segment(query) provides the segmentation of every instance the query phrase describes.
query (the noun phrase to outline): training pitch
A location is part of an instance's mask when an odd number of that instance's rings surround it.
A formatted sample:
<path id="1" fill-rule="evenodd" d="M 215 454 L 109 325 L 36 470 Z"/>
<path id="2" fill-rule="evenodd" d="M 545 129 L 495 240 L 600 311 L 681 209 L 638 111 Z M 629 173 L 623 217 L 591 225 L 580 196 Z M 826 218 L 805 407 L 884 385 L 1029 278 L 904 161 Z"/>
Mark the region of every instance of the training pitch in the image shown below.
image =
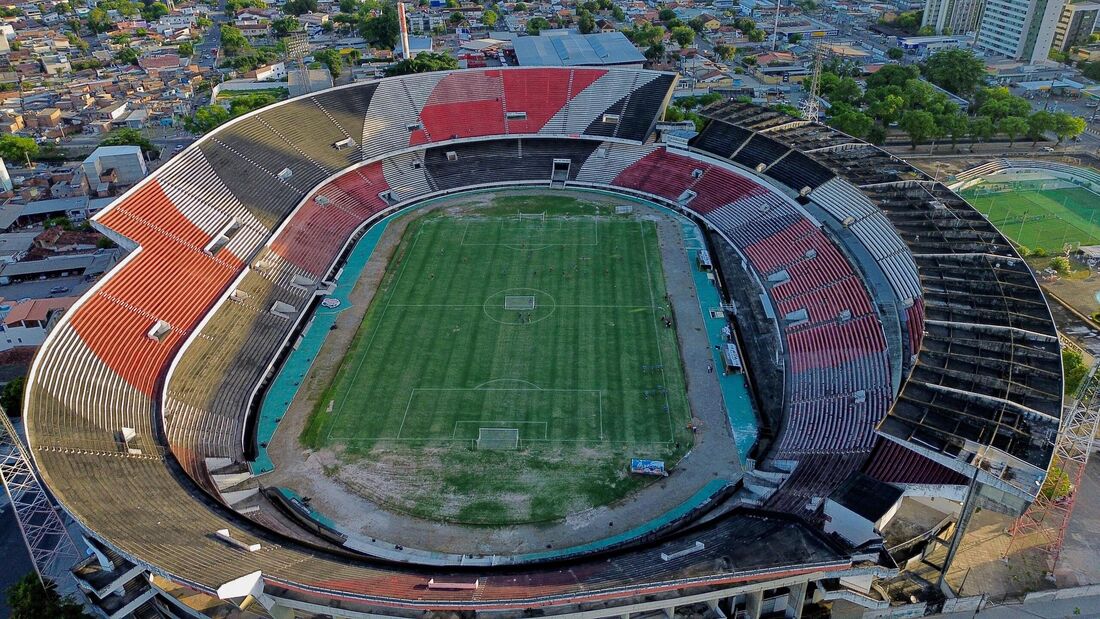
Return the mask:
<path id="1" fill-rule="evenodd" d="M 387 478 L 362 492 L 392 508 L 420 516 L 474 524 L 501 524 L 553 520 L 572 512 L 619 499 L 645 482 L 626 473 L 630 457 L 661 459 L 673 466 L 691 446 L 690 414 L 675 332 L 662 319 L 669 315 L 656 223 L 564 197 L 515 196 L 495 198 L 487 208 L 436 211 L 411 222 L 334 380 L 317 405 L 301 438 L 306 447 L 339 449 L 343 459 Z"/>
<path id="2" fill-rule="evenodd" d="M 1052 252 L 1060 252 L 1065 245 L 1100 245 L 1100 196 L 1083 188 L 1066 188 L 1039 190 L 1029 185 L 1002 187 L 1009 190 L 988 193 L 980 186 L 964 191 L 962 195 L 1003 233 L 1015 242 L 1032 250 L 1039 248 Z"/>

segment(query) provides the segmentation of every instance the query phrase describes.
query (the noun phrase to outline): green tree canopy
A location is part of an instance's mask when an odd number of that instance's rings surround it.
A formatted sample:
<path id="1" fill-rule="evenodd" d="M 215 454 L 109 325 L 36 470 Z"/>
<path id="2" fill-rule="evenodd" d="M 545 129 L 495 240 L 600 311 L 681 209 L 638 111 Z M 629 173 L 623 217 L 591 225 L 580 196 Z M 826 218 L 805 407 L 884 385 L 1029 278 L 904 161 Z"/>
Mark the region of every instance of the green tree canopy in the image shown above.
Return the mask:
<path id="1" fill-rule="evenodd" d="M 526 26 L 526 32 L 530 35 L 538 35 L 541 31 L 541 30 L 550 28 L 550 23 L 544 18 L 540 16 L 536 16 L 527 21 Z"/>
<path id="2" fill-rule="evenodd" d="M 457 60 L 449 55 L 437 52 L 421 52 L 412 59 L 402 60 L 386 70 L 387 76 L 404 75 L 409 74 L 458 69 Z"/>
<path id="3" fill-rule="evenodd" d="M 228 25 L 223 25 L 221 28 L 220 42 L 223 49 L 227 54 L 234 54 L 249 49 L 251 46 L 246 38 L 238 28 Z"/>
<path id="4" fill-rule="evenodd" d="M 899 127 L 909 135 L 913 150 L 920 143 L 928 139 L 936 136 L 938 128 L 935 117 L 931 113 L 921 110 L 907 110 L 901 117 L 899 121 Z"/>
<path id="5" fill-rule="evenodd" d="M 14 162 L 26 162 L 29 166 L 31 157 L 37 156 L 40 148 L 33 138 L 13 135 L 4 135 L 0 137 L 0 155 L 5 161 Z"/>
<path id="6" fill-rule="evenodd" d="M 1007 136 L 1010 140 L 1010 148 L 1018 138 L 1026 133 L 1029 127 L 1028 117 L 1020 116 L 1008 116 L 1000 121 L 997 126 L 999 131 Z"/>
<path id="7" fill-rule="evenodd" d="M 677 26 L 671 29 L 671 35 L 674 41 L 681 47 L 688 47 L 694 42 L 695 36 L 695 31 L 691 28 L 687 26 Z"/>
<path id="8" fill-rule="evenodd" d="M 845 133 L 857 138 L 866 138 L 874 126 L 874 119 L 868 115 L 858 111 L 850 107 L 847 107 L 838 113 L 833 113 L 828 120 L 828 124 Z"/>
<path id="9" fill-rule="evenodd" d="M 676 15 L 673 9 L 667 8 L 662 8 L 658 13 L 658 19 L 663 22 L 669 22 L 676 19 Z"/>
<path id="10" fill-rule="evenodd" d="M 985 63 L 975 55 L 973 50 L 957 48 L 941 50 L 931 54 L 922 67 L 922 72 L 929 81 L 946 90 L 960 96 L 969 98 L 973 95 L 986 79 Z"/>
<path id="11" fill-rule="evenodd" d="M 300 23 L 292 14 L 278 18 L 272 22 L 272 27 L 274 34 L 278 37 L 283 37 L 287 36 L 291 33 L 300 30 Z"/>
<path id="12" fill-rule="evenodd" d="M 898 65 L 890 64 L 882 67 L 866 79 L 866 86 L 868 90 L 890 85 L 902 87 L 910 80 L 919 79 L 920 75 L 918 67 L 910 65 Z"/>
<path id="13" fill-rule="evenodd" d="M 47 581 L 45 586 L 34 571 L 28 573 L 20 580 L 7 589 L 8 604 L 11 610 L 11 619 L 91 619 L 92 616 L 84 612 L 82 606 L 69 597 L 63 597 L 57 592 L 55 583 Z"/>
<path id="14" fill-rule="evenodd" d="M 1059 144 L 1066 139 L 1076 137 L 1082 133 L 1086 127 L 1085 119 L 1077 117 L 1065 112 L 1058 112 L 1053 115 L 1051 130 L 1057 135 Z"/>
<path id="15" fill-rule="evenodd" d="M 886 54 L 889 59 L 894 60 L 901 60 L 904 56 L 904 51 L 900 48 L 894 47 L 887 50 Z"/>
<path id="16" fill-rule="evenodd" d="M 1046 132 L 1054 128 L 1054 116 L 1050 113 L 1046 111 L 1037 111 L 1027 117 L 1028 125 L 1025 134 L 1027 138 L 1032 140 L 1034 146 L 1039 140 L 1044 139 Z"/>
<path id="17" fill-rule="evenodd" d="M 156 153 L 159 149 L 146 137 L 138 129 L 128 128 L 120 128 L 111 131 L 105 139 L 100 142 L 99 146 L 138 145 L 145 154 Z"/>
<path id="18" fill-rule="evenodd" d="M 25 377 L 20 376 L 13 379 L 4 385 L 3 389 L 0 393 L 0 404 L 4 409 L 7 415 L 11 417 L 17 417 L 21 415 L 21 410 L 23 394 L 25 385 Z"/>

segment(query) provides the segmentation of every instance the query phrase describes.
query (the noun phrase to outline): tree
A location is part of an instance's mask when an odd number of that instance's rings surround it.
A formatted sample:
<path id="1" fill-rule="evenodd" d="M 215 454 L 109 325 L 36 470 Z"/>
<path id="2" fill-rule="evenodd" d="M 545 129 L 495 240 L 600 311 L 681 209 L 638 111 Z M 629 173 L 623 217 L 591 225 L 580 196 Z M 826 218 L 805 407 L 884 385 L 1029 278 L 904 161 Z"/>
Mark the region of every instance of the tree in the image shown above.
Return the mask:
<path id="1" fill-rule="evenodd" d="M 766 37 L 765 31 L 759 29 L 755 29 L 748 34 L 748 37 L 751 42 L 763 42 Z"/>
<path id="2" fill-rule="evenodd" d="M 833 114 L 828 121 L 828 124 L 845 133 L 857 138 L 865 138 L 874 126 L 874 119 L 868 115 L 849 107 L 842 112 Z"/>
<path id="3" fill-rule="evenodd" d="M 824 71 L 821 76 L 821 94 L 833 105 L 839 104 L 858 105 L 864 95 L 856 81 L 850 77 L 841 77 Z"/>
<path id="4" fill-rule="evenodd" d="M 969 49 L 956 48 L 937 51 L 930 55 L 922 67 L 921 72 L 929 81 L 946 90 L 962 97 L 970 97 L 986 78 L 985 63 L 980 59 Z"/>
<path id="5" fill-rule="evenodd" d="M 868 108 L 868 112 L 885 126 L 890 124 L 898 120 L 905 109 L 906 105 L 905 101 L 900 95 L 888 94 L 880 99 L 873 101 Z"/>
<path id="6" fill-rule="evenodd" d="M 230 120 L 230 112 L 220 105 L 208 105 L 200 107 L 196 110 L 193 116 L 185 119 L 184 124 L 185 128 L 192 133 L 197 134 L 203 134 Z"/>
<path id="7" fill-rule="evenodd" d="M 612 9 L 612 17 L 617 21 L 624 21 L 626 17 L 624 10 L 620 6 L 616 5 Z"/>
<path id="8" fill-rule="evenodd" d="M 295 16 L 317 11 L 317 0 L 287 0 L 283 7 L 283 12 L 289 15 L 293 15 Z"/>
<path id="9" fill-rule="evenodd" d="M 529 6 L 524 2 L 519 2 L 514 5 L 514 11 L 522 13 L 527 11 Z"/>
<path id="10" fill-rule="evenodd" d="M 1068 259 L 1064 256 L 1057 256 L 1052 258 L 1050 262 L 1049 267 L 1061 276 L 1068 276 L 1072 271 L 1071 265 Z"/>
<path id="11" fill-rule="evenodd" d="M 1067 395 L 1073 395 L 1077 390 L 1083 378 L 1087 375 L 1089 367 L 1084 362 L 1082 355 L 1077 351 L 1067 348 L 1062 348 L 1062 354 L 1064 381 L 1064 393 Z"/>
<path id="12" fill-rule="evenodd" d="M 148 21 L 155 21 L 170 12 L 167 6 L 161 2 L 154 2 L 144 8 L 141 12 L 142 17 Z"/>
<path id="13" fill-rule="evenodd" d="M 398 22 L 396 9 L 393 4 L 385 4 L 377 16 L 369 18 L 361 22 L 359 28 L 360 35 L 368 41 L 373 46 L 386 49 L 392 49 L 397 41 L 400 28 Z"/>
<path id="14" fill-rule="evenodd" d="M 245 8 L 264 8 L 265 6 L 263 0 L 227 0 L 226 5 L 226 15 L 232 17 L 238 11 Z"/>
<path id="15" fill-rule="evenodd" d="M 657 62 L 664 57 L 666 50 L 664 45 L 658 42 L 649 46 L 644 53 L 645 57 L 652 62 Z"/>
<path id="16" fill-rule="evenodd" d="M 1054 122 L 1054 118 L 1051 113 L 1044 111 L 1038 111 L 1027 117 L 1028 125 L 1025 134 L 1027 138 L 1032 139 L 1034 146 L 1039 140 L 1044 139 L 1046 131 L 1053 129 Z"/>
<path id="17" fill-rule="evenodd" d="M 0 137 L 0 157 L 7 161 L 25 161 L 29 166 L 31 157 L 37 155 L 39 151 L 39 147 L 33 138 L 11 135 L 4 135 Z"/>
<path id="18" fill-rule="evenodd" d="M 685 26 L 677 26 L 671 29 L 671 33 L 672 39 L 681 47 L 688 47 L 694 42 L 695 36 L 695 31 L 689 27 Z"/>
<path id="19" fill-rule="evenodd" d="M 97 7 L 90 11 L 87 19 L 89 28 L 93 34 L 105 33 L 109 31 L 112 25 L 111 21 L 105 10 Z"/>
<path id="20" fill-rule="evenodd" d="M 591 13 L 584 11 L 580 16 L 578 22 L 578 29 L 581 34 L 591 34 L 596 28 L 596 23 Z"/>
<path id="21" fill-rule="evenodd" d="M 1068 138 L 1074 138 L 1080 135 L 1086 129 L 1086 123 L 1084 119 L 1076 117 L 1065 112 L 1058 112 L 1053 115 L 1051 128 L 1058 138 L 1058 145 Z"/>
<path id="22" fill-rule="evenodd" d="M 937 120 L 937 124 L 945 135 L 949 136 L 952 146 L 952 150 L 956 150 L 958 139 L 967 135 L 970 130 L 970 123 L 965 114 L 956 113 L 941 116 Z"/>
<path id="23" fill-rule="evenodd" d="M 727 61 L 733 58 L 737 50 L 732 46 L 724 44 L 718 44 L 714 46 L 714 53 L 720 60 Z"/>
<path id="24" fill-rule="evenodd" d="M 938 128 L 935 117 L 931 113 L 921 110 L 907 110 L 901 117 L 899 121 L 899 126 L 909 135 L 912 147 L 915 150 L 918 144 L 931 137 L 935 137 Z"/>
<path id="25" fill-rule="evenodd" d="M 334 49 L 324 49 L 314 54 L 314 58 L 324 64 L 328 69 L 334 80 L 340 77 L 342 60 L 340 53 Z"/>
<path id="26" fill-rule="evenodd" d="M 886 54 L 889 59 L 894 60 L 901 60 L 904 56 L 904 51 L 900 48 L 894 47 L 887 50 Z"/>
<path id="27" fill-rule="evenodd" d="M 995 132 L 995 127 L 993 122 L 989 117 L 980 116 L 969 120 L 968 134 L 972 139 L 976 139 L 980 143 L 991 138 Z"/>
<path id="28" fill-rule="evenodd" d="M 294 16 L 287 15 L 273 21 L 272 24 L 272 28 L 276 36 L 281 38 L 289 35 L 290 33 L 298 31 L 300 28 L 300 24 Z"/>
<path id="29" fill-rule="evenodd" d="M 183 41 L 185 42 L 181 42 L 177 49 L 180 56 L 184 57 L 188 57 L 193 56 L 194 52 L 194 46 L 192 42 L 188 41 Z"/>
<path id="30" fill-rule="evenodd" d="M 498 14 L 491 10 L 485 10 L 482 15 L 481 20 L 484 25 L 489 28 L 493 28 L 496 24 L 498 20 Z"/>
<path id="31" fill-rule="evenodd" d="M 998 128 L 1000 132 L 1005 134 L 1010 140 L 1010 148 L 1013 146 L 1017 138 L 1026 133 L 1029 127 L 1028 118 L 1019 116 L 1010 116 L 1001 120 L 998 124 Z"/>
<path id="32" fill-rule="evenodd" d="M 157 147 L 137 129 L 127 128 L 122 128 L 111 131 L 105 139 L 100 142 L 99 146 L 135 145 L 140 147 L 144 154 L 152 154 L 158 151 Z"/>
<path id="33" fill-rule="evenodd" d="M 1056 459 L 1051 466 L 1041 488 L 1040 493 L 1049 500 L 1056 501 L 1064 498 L 1072 492 L 1073 486 L 1068 474 L 1059 466 L 1059 462 Z"/>
<path id="34" fill-rule="evenodd" d="M 232 54 L 249 49 L 251 47 L 248 41 L 241 31 L 237 28 L 229 25 L 223 25 L 221 28 L 220 42 L 223 50 L 228 54 Z"/>
<path id="35" fill-rule="evenodd" d="M 1079 64 L 1079 68 L 1082 70 L 1082 74 L 1086 77 L 1093 80 L 1100 80 L 1100 62 L 1088 62 L 1086 63 Z"/>
<path id="36" fill-rule="evenodd" d="M 0 393 L 0 404 L 3 408 L 9 417 L 19 417 L 21 414 L 21 407 L 25 383 L 25 377 L 20 376 L 13 379 L 4 385 L 3 389 Z"/>
<path id="37" fill-rule="evenodd" d="M 57 592 L 55 583 L 48 580 L 44 584 L 33 570 L 7 589 L 7 599 L 12 619 L 91 619 L 91 615 L 86 614 L 80 605 L 70 597 L 63 597 Z"/>
<path id="38" fill-rule="evenodd" d="M 1021 97 L 1014 95 L 1005 87 L 979 89 L 975 98 L 979 115 L 989 116 L 995 123 L 1010 116 L 1027 117 L 1031 111 L 1030 103 Z"/>
<path id="39" fill-rule="evenodd" d="M 355 13 L 357 10 L 359 5 L 358 0 L 339 0 L 339 8 L 341 12 L 346 13 Z"/>
<path id="40" fill-rule="evenodd" d="M 437 52 L 423 52 L 410 59 L 403 60 L 386 70 L 386 75 L 390 76 L 437 71 L 453 70 L 458 68 L 457 61 L 449 55 Z"/>
<path id="41" fill-rule="evenodd" d="M 658 13 L 658 19 L 663 22 L 669 22 L 676 19 L 675 11 L 669 8 L 662 8 Z"/>
<path id="42" fill-rule="evenodd" d="M 867 78 L 866 83 L 866 88 L 871 89 L 887 86 L 891 86 L 904 87 L 909 80 L 919 79 L 920 75 L 918 67 L 909 65 L 907 66 L 903 65 L 889 64 L 882 67 L 872 75 Z"/>
<path id="43" fill-rule="evenodd" d="M 803 35 L 800 33 L 793 33 L 788 36 L 788 42 L 792 44 L 797 44 L 802 41 Z"/>
<path id="44" fill-rule="evenodd" d="M 530 35 L 537 35 L 544 29 L 550 28 L 550 23 L 544 18 L 540 16 L 536 16 L 527 21 L 526 28 L 526 32 Z"/>

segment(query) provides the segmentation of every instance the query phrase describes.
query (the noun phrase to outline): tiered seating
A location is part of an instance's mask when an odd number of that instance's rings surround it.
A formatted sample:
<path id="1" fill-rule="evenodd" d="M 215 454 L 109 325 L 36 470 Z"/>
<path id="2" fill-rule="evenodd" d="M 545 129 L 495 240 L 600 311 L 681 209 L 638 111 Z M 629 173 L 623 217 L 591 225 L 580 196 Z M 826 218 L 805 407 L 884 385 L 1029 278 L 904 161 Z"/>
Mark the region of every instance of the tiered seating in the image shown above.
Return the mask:
<path id="1" fill-rule="evenodd" d="M 750 169 L 754 169 L 761 164 L 769 166 L 788 153 L 789 148 L 761 134 L 754 134 L 733 156 L 734 161 Z"/>
<path id="2" fill-rule="evenodd" d="M 435 191 L 423 162 L 422 153 L 414 152 L 387 158 L 382 162 L 382 168 L 385 180 L 390 189 L 393 202 L 405 201 Z"/>
<path id="3" fill-rule="evenodd" d="M 766 170 L 766 174 L 772 178 L 796 191 L 800 192 L 807 187 L 813 190 L 835 176 L 829 170 L 802 153 L 792 150 L 773 164 Z"/>
<path id="4" fill-rule="evenodd" d="M 903 484 L 960 485 L 969 483 L 967 477 L 892 441 L 880 437 L 862 472 L 884 483 Z"/>
<path id="5" fill-rule="evenodd" d="M 504 119 L 507 134 L 542 133 L 565 134 L 565 119 L 568 112 L 565 108 L 575 94 L 582 91 L 607 72 L 601 69 L 575 69 L 569 70 L 565 88 L 562 88 L 563 75 L 561 70 L 538 68 L 532 68 L 519 71 L 503 71 L 504 104 L 506 112 L 524 112 L 526 119 Z"/>
<path id="6" fill-rule="evenodd" d="M 619 127 L 619 123 L 608 123 L 603 121 L 604 114 L 614 114 L 623 117 L 627 99 L 639 78 L 637 73 L 610 70 L 582 90 L 575 90 L 575 94 L 566 109 L 566 117 L 564 130 L 565 134 L 583 134 L 604 137 L 614 137 Z"/>
<path id="7" fill-rule="evenodd" d="M 667 96 L 669 90 L 673 83 L 674 76 L 669 74 L 644 74 L 635 74 L 638 78 L 624 101 L 620 117 L 614 136 L 623 139 L 643 141 L 652 129 L 655 119 L 646 111 L 659 108 Z M 646 83 L 642 83 L 646 79 L 650 80 Z M 594 125 L 601 121 L 595 120 Z"/>
<path id="8" fill-rule="evenodd" d="M 502 140 L 485 143 L 459 144 L 428 149 L 424 155 L 424 163 L 438 191 L 480 184 L 490 180 L 495 183 L 508 182 L 538 182 L 549 183 L 555 160 L 570 159 L 569 180 L 575 179 L 581 164 L 587 160 L 599 143 L 586 141 L 536 138 L 532 139 Z M 453 153 L 456 158 L 452 161 L 448 155 Z"/>
<path id="9" fill-rule="evenodd" d="M 924 333 L 924 313 L 923 300 L 918 297 L 911 306 L 906 309 L 906 329 L 908 336 L 909 351 L 911 355 L 915 355 L 919 352 Z"/>
<path id="10" fill-rule="evenodd" d="M 629 168 L 648 155 L 659 148 L 654 145 L 644 145 L 613 143 L 609 142 L 600 145 L 584 163 L 577 175 L 576 180 L 580 182 L 610 185 L 625 170 Z"/>
<path id="11" fill-rule="evenodd" d="M 358 156 L 358 160 L 362 160 L 363 146 L 362 138 L 366 119 L 371 101 L 378 85 L 377 83 L 368 83 L 347 88 L 322 92 L 311 96 L 310 100 L 349 138 L 355 139 L 357 146 L 354 150 Z"/>
<path id="12" fill-rule="evenodd" d="M 712 121 L 696 136 L 689 141 L 690 146 L 722 158 L 729 158 L 744 144 L 747 139 L 753 135 L 751 131 L 728 123 L 717 121 Z"/>
<path id="13" fill-rule="evenodd" d="M 613 181 L 613 185 L 634 189 L 661 196 L 675 203 L 684 192 L 690 189 L 710 167 L 708 164 L 686 157 L 671 154 L 663 149 L 653 151 L 633 165 L 621 172 Z"/>
<path id="14" fill-rule="evenodd" d="M 432 141 L 501 134 L 505 133 L 503 93 L 503 82 L 500 70 L 488 70 L 452 73 L 447 75 L 436 85 L 420 113 L 425 131 L 412 133 L 410 145 L 417 145 Z"/>
<path id="15" fill-rule="evenodd" d="M 332 173 L 336 168 L 329 170 L 303 154 L 300 150 L 291 145 L 281 133 L 277 133 L 269 124 L 262 121 L 260 116 L 256 115 L 237 120 L 210 140 L 221 145 L 230 151 L 304 194 Z M 329 125 L 330 129 L 335 130 L 335 126 L 327 121 L 318 125 Z"/>
<path id="16" fill-rule="evenodd" d="M 258 219 L 271 229 L 288 214 L 304 196 L 305 192 L 277 177 L 281 169 L 270 171 L 258 165 L 247 155 L 231 150 L 215 138 L 211 138 L 199 143 L 199 148 L 222 185 Z"/>
<path id="17" fill-rule="evenodd" d="M 311 98 L 294 100 L 288 104 L 263 109 L 257 116 L 257 120 L 284 142 L 283 148 L 292 148 L 302 157 L 313 163 L 328 176 L 360 160 L 361 151 L 357 144 L 361 134 L 361 126 L 352 127 L 356 133 L 349 133 L 336 123 L 333 118 Z M 338 147 L 337 144 L 350 138 L 356 142 L 356 147 Z M 363 92 L 357 89 L 348 91 L 349 99 L 356 101 Z M 329 122 L 302 122 L 302 118 L 314 118 L 319 116 Z"/>

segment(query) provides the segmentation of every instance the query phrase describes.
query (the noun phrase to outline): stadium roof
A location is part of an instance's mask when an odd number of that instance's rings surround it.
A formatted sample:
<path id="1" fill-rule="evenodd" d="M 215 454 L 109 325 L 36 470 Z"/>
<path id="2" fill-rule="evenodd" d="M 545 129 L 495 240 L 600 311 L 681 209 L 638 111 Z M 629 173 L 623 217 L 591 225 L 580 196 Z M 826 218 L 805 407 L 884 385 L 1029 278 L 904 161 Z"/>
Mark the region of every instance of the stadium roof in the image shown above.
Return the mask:
<path id="1" fill-rule="evenodd" d="M 518 62 L 522 66 L 596 66 L 639 65 L 645 61 L 644 55 L 620 32 L 583 35 L 569 34 L 520 37 L 513 42 Z"/>

